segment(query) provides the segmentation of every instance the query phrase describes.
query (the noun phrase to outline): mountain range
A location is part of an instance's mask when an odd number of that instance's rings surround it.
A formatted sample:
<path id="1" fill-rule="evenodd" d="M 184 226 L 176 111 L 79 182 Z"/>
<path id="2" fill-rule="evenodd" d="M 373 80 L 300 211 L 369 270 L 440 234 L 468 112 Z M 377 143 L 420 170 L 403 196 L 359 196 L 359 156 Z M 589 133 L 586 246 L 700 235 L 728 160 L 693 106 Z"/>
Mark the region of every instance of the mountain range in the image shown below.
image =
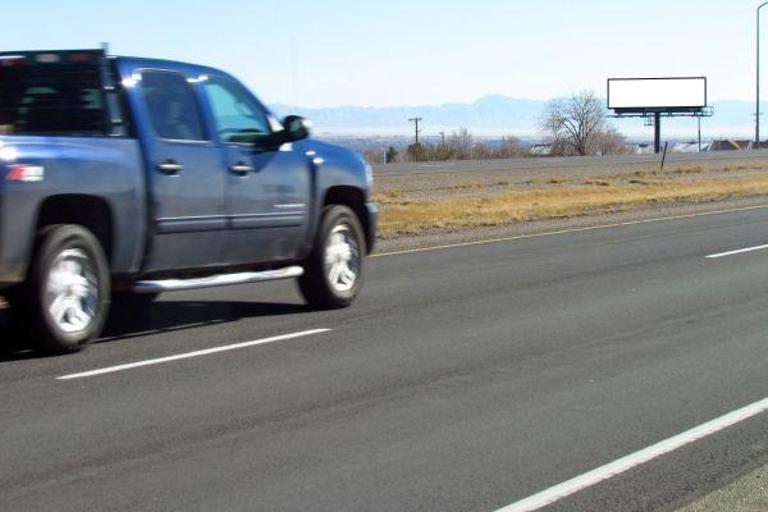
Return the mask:
<path id="1" fill-rule="evenodd" d="M 306 117 L 312 121 L 317 133 L 341 135 L 407 135 L 413 133 L 413 125 L 408 118 L 422 117 L 421 127 L 425 135 L 436 135 L 441 131 L 449 132 L 465 127 L 477 135 L 514 135 L 520 137 L 536 137 L 542 134 L 540 126 L 548 101 L 520 99 L 499 95 L 484 96 L 472 103 L 449 103 L 442 105 L 375 107 L 343 106 L 326 108 L 305 108 L 280 104 L 270 105 L 280 115 L 297 114 Z M 702 121 L 703 137 L 742 137 L 749 138 L 754 131 L 754 103 L 743 101 L 721 101 L 712 103 L 715 115 Z M 664 119 L 663 128 L 668 137 L 694 137 L 697 133 L 697 119 Z M 611 119 L 611 123 L 626 135 L 632 137 L 650 136 L 651 129 L 646 127 L 640 119 Z M 763 112 L 768 112 L 768 104 L 762 106 Z"/>

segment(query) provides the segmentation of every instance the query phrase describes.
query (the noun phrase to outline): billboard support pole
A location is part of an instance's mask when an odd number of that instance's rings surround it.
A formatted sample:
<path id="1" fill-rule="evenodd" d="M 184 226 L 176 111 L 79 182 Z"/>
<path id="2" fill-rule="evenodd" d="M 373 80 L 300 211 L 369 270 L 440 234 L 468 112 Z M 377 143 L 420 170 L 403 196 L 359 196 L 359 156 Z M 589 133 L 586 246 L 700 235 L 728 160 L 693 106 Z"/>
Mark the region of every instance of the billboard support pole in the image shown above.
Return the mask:
<path id="1" fill-rule="evenodd" d="M 702 142 L 701 121 L 701 117 L 697 117 L 698 123 L 698 152 L 702 152 Z"/>
<path id="2" fill-rule="evenodd" d="M 654 115 L 654 133 L 655 131 L 654 140 L 654 145 L 655 153 L 659 154 L 661 150 L 661 113 L 657 112 Z"/>

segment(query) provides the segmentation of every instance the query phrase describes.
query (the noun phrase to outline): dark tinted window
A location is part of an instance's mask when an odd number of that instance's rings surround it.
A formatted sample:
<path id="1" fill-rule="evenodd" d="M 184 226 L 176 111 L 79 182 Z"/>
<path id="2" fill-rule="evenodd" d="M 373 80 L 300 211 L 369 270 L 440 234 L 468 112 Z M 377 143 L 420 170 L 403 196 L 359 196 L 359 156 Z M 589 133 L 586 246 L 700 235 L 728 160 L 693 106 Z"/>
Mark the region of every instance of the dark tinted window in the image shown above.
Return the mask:
<path id="1" fill-rule="evenodd" d="M 165 139 L 180 140 L 205 140 L 204 132 L 198 105 L 193 89 L 184 76 L 174 72 L 152 71 L 142 72 L 141 85 L 153 127 L 158 137 Z"/>
<path id="2" fill-rule="evenodd" d="M 98 67 L 91 64 L 77 64 L 73 63 L 40 65 L 28 64 L 19 61 L 19 65 L 0 65 L 0 133 L 11 134 L 86 136 L 106 135 L 106 118 L 103 93 Z"/>
<path id="3" fill-rule="evenodd" d="M 211 76 L 203 83 L 213 114 L 219 136 L 222 142 L 229 143 L 254 143 L 271 137 L 272 132 L 267 115 L 258 103 L 245 88 L 232 81 Z"/>

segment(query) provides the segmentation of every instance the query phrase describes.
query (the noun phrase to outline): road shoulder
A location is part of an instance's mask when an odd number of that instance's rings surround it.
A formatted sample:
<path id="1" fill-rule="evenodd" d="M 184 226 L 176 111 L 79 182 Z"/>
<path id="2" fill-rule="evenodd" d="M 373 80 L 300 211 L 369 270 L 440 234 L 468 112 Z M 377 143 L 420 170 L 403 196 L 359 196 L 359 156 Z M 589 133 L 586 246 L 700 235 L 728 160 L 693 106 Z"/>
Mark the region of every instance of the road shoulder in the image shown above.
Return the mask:
<path id="1" fill-rule="evenodd" d="M 751 197 L 734 199 L 724 199 L 706 202 L 673 204 L 605 214 L 559 219 L 542 220 L 516 223 L 502 226 L 438 230 L 412 235 L 394 235 L 379 239 L 377 253 L 381 254 L 449 245 L 470 243 L 521 236 L 527 236 L 573 229 L 581 229 L 620 224 L 642 222 L 673 217 L 715 213 L 724 211 L 763 207 L 768 208 L 768 197 L 761 195 Z"/>
<path id="2" fill-rule="evenodd" d="M 756 470 L 727 486 L 715 491 L 696 501 L 682 508 L 677 512 L 719 512 L 723 511 L 736 512 L 763 512 L 768 510 L 768 465 Z"/>

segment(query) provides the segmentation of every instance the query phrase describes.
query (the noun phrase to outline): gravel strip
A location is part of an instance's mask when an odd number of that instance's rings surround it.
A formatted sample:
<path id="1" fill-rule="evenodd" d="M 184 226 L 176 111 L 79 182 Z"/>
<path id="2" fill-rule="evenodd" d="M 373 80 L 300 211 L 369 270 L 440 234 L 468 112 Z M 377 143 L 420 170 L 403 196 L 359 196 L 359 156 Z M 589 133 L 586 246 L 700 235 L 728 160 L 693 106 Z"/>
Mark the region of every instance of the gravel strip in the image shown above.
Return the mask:
<path id="1" fill-rule="evenodd" d="M 725 487 L 716 491 L 693 503 L 679 510 L 678 512 L 763 512 L 768 511 L 768 467 L 763 467 Z"/>

